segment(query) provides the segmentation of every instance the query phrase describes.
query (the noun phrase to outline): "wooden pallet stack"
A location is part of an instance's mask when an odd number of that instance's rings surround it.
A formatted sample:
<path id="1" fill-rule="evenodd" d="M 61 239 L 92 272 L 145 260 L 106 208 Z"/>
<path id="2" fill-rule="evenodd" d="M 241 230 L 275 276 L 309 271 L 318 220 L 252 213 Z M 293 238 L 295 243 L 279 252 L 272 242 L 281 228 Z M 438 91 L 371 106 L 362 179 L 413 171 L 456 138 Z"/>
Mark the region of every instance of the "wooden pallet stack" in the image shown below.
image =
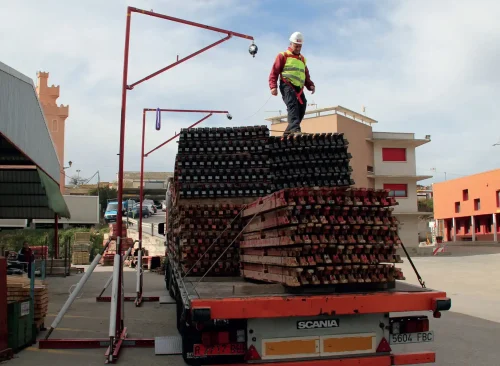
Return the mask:
<path id="1" fill-rule="evenodd" d="M 114 262 L 114 257 L 116 253 L 117 247 L 117 233 L 116 224 L 110 224 L 110 232 L 103 240 L 103 245 L 104 247 L 111 238 L 111 241 L 106 251 L 103 255 L 99 263 L 104 266 L 113 266 Z M 135 245 L 133 238 L 127 237 L 127 228 L 123 227 L 121 239 L 121 247 L 122 255 L 124 255 L 128 249 Z"/>
<path id="2" fill-rule="evenodd" d="M 260 197 L 270 193 L 269 188 L 270 182 L 268 158 L 268 147 L 269 131 L 266 126 L 251 126 L 247 127 L 205 128 L 182 129 L 179 138 L 178 153 L 176 157 L 174 180 L 178 198 Z"/>
<path id="3" fill-rule="evenodd" d="M 236 239 L 242 228 L 240 211 L 243 205 L 237 204 L 181 204 L 172 207 L 169 223 L 171 224 L 170 233 L 173 240 L 169 240 L 169 251 L 179 266 L 182 273 L 186 273 L 192 268 L 189 274 L 193 276 L 204 275 L 216 261 L 216 263 L 210 272 L 210 276 L 237 276 L 239 272 L 239 264 L 238 253 L 239 239 Z"/>
<path id="4" fill-rule="evenodd" d="M 342 133 L 318 133 L 315 134 L 291 135 L 285 138 L 275 136 L 269 138 L 269 153 L 271 168 L 272 182 L 271 191 L 277 191 L 285 188 L 304 187 L 346 187 L 354 184 L 351 175 L 352 169 L 349 164 L 352 157 L 347 148 L 349 143 Z"/>
<path id="5" fill-rule="evenodd" d="M 333 290 L 372 288 L 389 288 L 395 286 L 395 281 L 404 279 L 402 272 L 393 265 L 402 262 L 396 251 L 401 242 L 398 236 L 398 220 L 392 215 L 393 207 L 397 203 L 386 190 L 323 187 L 325 188 L 299 188 L 285 189 L 258 200 L 249 206 L 242 214 L 249 222 L 244 232 L 240 247 L 241 274 L 246 278 L 279 283 L 291 288 L 309 288 Z"/>
<path id="6" fill-rule="evenodd" d="M 38 329 L 43 324 L 48 311 L 49 296 L 48 293 L 48 286 L 46 281 L 35 280 L 34 295 L 34 321 Z M 7 301 L 20 301 L 29 300 L 30 296 L 30 280 L 28 277 L 20 276 L 7 276 Z"/>
<path id="7" fill-rule="evenodd" d="M 91 237 L 90 232 L 76 232 L 74 235 L 74 240 L 72 246 L 72 265 L 88 265 L 89 263 L 90 249 L 91 245 L 90 238 Z"/>
<path id="8" fill-rule="evenodd" d="M 270 181 L 268 151 L 269 129 L 265 126 L 244 127 L 182 129 L 180 135 L 178 153 L 176 157 L 172 203 L 168 216 L 168 231 L 169 253 L 178 264 L 182 273 L 189 272 L 189 276 L 199 276 L 207 274 L 211 276 L 233 276 L 239 274 L 238 246 L 237 236 L 242 230 L 240 212 L 244 204 L 250 203 L 257 197 L 270 194 Z"/>

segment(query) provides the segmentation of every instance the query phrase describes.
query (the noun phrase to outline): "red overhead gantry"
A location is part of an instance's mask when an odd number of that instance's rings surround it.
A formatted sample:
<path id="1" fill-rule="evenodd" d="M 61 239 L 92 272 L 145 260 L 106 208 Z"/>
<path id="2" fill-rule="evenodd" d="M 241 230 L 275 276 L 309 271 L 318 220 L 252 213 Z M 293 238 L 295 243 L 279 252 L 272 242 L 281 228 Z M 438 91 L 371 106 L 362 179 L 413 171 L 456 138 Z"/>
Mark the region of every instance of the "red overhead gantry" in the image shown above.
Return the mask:
<path id="1" fill-rule="evenodd" d="M 186 61 L 234 37 L 255 40 L 252 36 L 177 18 L 133 7 L 127 7 L 124 55 L 120 128 L 119 166 L 118 175 L 118 191 L 117 198 L 119 203 L 123 201 L 124 146 L 125 140 L 127 91 L 131 90 L 136 86 Z M 212 31 L 227 34 L 225 37 L 131 84 L 128 83 L 128 69 L 131 23 L 132 13 L 137 13 Z M 124 325 L 122 285 L 117 285 L 115 294 L 117 307 L 112 313 L 116 314 L 114 319 L 110 319 L 110 329 L 114 334 L 104 339 L 47 339 L 39 341 L 39 348 L 93 348 L 108 347 L 105 355 L 107 363 L 115 363 L 118 359 L 121 347 L 154 347 L 154 339 L 127 339 L 127 329 Z M 118 284 L 123 284 L 123 260 L 121 250 L 121 237 L 117 236 L 117 252 L 120 263 L 118 271 Z M 122 210 L 117 211 L 117 233 L 121 236 L 123 225 Z M 254 58 L 258 48 L 253 42 L 249 48 L 249 52 Z"/>
<path id="2" fill-rule="evenodd" d="M 209 118 L 214 114 L 226 114 L 228 119 L 232 118 L 228 111 L 210 110 L 167 109 L 163 109 L 143 108 L 143 115 L 142 136 L 141 155 L 140 186 L 140 200 L 138 233 L 139 235 L 139 254 L 142 253 L 142 225 L 143 217 L 142 213 L 144 196 L 144 158 L 149 156 L 153 152 L 179 137 L 180 133 L 175 134 L 175 135 L 151 150 L 145 154 L 146 115 L 147 112 L 156 112 L 158 120 L 158 114 L 163 112 L 178 113 L 206 113 L 208 114 L 188 127 L 186 129 L 191 129 Z M 125 296 L 123 301 L 133 301 L 136 306 L 140 306 L 143 302 L 155 302 L 159 301 L 159 296 L 143 296 L 143 281 L 142 268 L 138 265 L 137 271 L 139 278 L 137 285 L 135 297 Z M 104 291 L 110 283 L 109 279 L 100 295 L 96 297 L 96 301 L 101 302 L 111 302 L 111 296 L 101 296 Z M 142 263 L 141 259 L 142 255 L 138 255 L 138 264 Z"/>

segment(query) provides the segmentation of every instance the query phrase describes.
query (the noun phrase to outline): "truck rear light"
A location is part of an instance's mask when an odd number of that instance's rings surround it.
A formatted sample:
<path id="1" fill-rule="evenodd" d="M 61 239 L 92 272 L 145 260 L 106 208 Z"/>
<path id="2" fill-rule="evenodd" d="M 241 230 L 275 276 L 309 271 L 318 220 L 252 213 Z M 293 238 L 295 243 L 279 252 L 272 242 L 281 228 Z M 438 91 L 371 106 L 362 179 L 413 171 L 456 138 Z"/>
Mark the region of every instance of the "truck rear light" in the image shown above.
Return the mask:
<path id="1" fill-rule="evenodd" d="M 390 352 L 392 351 L 390 346 L 388 342 L 384 337 L 379 344 L 376 350 L 377 353 L 385 353 Z"/>
<path id="2" fill-rule="evenodd" d="M 429 331 L 429 319 L 426 317 L 403 317 L 399 318 L 391 318 L 391 334 L 397 334 L 414 333 L 425 332 Z"/>
<path id="3" fill-rule="evenodd" d="M 218 344 L 226 344 L 230 343 L 229 334 L 229 332 L 218 332 L 217 335 Z"/>
<path id="4" fill-rule="evenodd" d="M 246 355 L 245 354 L 245 359 L 246 361 L 250 361 L 261 360 L 261 357 L 254 346 L 252 344 L 248 349 Z"/>

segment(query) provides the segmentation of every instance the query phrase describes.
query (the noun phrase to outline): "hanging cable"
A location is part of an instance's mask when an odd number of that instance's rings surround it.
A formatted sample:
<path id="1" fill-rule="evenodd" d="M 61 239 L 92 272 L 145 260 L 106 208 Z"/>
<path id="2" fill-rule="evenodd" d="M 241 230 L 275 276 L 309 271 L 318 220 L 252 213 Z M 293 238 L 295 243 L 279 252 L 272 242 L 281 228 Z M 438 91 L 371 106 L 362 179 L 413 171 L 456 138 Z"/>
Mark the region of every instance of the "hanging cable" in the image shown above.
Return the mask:
<path id="1" fill-rule="evenodd" d="M 249 119 L 253 117 L 268 103 L 272 96 L 271 94 L 268 99 L 266 101 L 256 112 L 249 116 L 243 119 L 243 122 L 245 122 L 249 120 Z"/>

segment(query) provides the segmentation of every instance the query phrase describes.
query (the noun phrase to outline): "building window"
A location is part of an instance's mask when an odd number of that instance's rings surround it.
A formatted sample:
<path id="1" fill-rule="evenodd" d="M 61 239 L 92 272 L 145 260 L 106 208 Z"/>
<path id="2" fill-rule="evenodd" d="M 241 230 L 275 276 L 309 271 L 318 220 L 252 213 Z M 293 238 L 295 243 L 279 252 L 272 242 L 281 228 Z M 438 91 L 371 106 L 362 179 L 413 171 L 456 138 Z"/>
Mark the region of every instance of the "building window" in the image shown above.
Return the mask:
<path id="1" fill-rule="evenodd" d="M 460 202 L 455 202 L 455 213 L 460 213 Z"/>
<path id="2" fill-rule="evenodd" d="M 408 188 L 407 184 L 384 184 L 384 189 L 390 190 L 389 195 L 390 197 L 394 197 L 401 198 L 408 197 Z"/>
<path id="3" fill-rule="evenodd" d="M 51 131 L 54 132 L 58 132 L 58 124 L 57 120 L 53 119 L 55 120 L 52 120 L 51 127 Z"/>
<path id="4" fill-rule="evenodd" d="M 406 148 L 382 148 L 382 160 L 386 162 L 406 162 Z"/>
<path id="5" fill-rule="evenodd" d="M 463 192 L 463 201 L 467 201 L 469 198 L 468 193 L 468 189 L 464 189 Z"/>
<path id="6" fill-rule="evenodd" d="M 475 199 L 474 200 L 474 210 L 478 211 L 479 210 L 481 209 L 481 203 L 479 198 Z"/>
<path id="7" fill-rule="evenodd" d="M 367 166 L 367 172 L 370 173 L 374 173 L 374 169 L 373 166 Z"/>
<path id="8" fill-rule="evenodd" d="M 500 208 L 500 190 L 496 191 L 496 200 L 497 208 Z"/>

